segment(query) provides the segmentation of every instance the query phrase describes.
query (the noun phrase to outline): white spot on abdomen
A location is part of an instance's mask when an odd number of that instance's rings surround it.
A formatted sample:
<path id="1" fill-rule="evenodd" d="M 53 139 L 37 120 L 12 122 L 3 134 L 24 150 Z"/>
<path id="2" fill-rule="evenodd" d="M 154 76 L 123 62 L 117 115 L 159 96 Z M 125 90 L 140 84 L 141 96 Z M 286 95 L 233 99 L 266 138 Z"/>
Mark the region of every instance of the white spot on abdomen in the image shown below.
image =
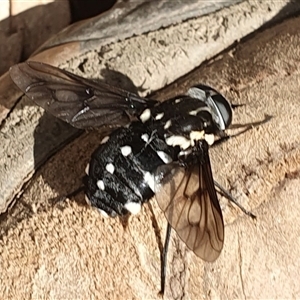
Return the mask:
<path id="1" fill-rule="evenodd" d="M 158 113 L 155 118 L 155 120 L 159 120 L 163 118 L 164 114 L 163 111 L 162 113 Z"/>
<path id="2" fill-rule="evenodd" d="M 97 185 L 100 190 L 104 190 L 105 189 L 104 182 L 102 180 L 98 180 L 97 183 Z"/>
<path id="3" fill-rule="evenodd" d="M 154 192 L 155 188 L 155 181 L 154 177 L 151 173 L 147 172 L 144 175 L 144 179 L 145 181 L 148 185 L 150 189 Z"/>
<path id="4" fill-rule="evenodd" d="M 88 176 L 89 174 L 89 165 L 88 163 L 85 169 L 85 172 Z"/>
<path id="5" fill-rule="evenodd" d="M 85 200 L 88 205 L 91 205 L 91 201 L 89 199 L 87 195 L 85 195 Z"/>
<path id="6" fill-rule="evenodd" d="M 136 202 L 129 202 L 124 205 L 125 209 L 131 213 L 131 214 L 135 214 L 134 215 L 139 213 L 141 209 L 141 204 Z"/>
<path id="7" fill-rule="evenodd" d="M 162 151 L 157 151 L 157 154 L 165 164 L 167 164 L 171 162 L 172 162 L 172 158 L 166 153 Z"/>
<path id="8" fill-rule="evenodd" d="M 106 165 L 106 169 L 109 173 L 113 174 L 115 169 L 113 164 L 111 163 L 110 163 Z"/>
<path id="9" fill-rule="evenodd" d="M 122 147 L 121 148 L 121 152 L 124 157 L 125 157 L 131 154 L 132 152 L 132 148 L 130 146 L 126 145 Z"/>
<path id="10" fill-rule="evenodd" d="M 109 216 L 105 211 L 101 209 L 97 209 L 102 216 L 106 218 L 110 217 Z"/>
<path id="11" fill-rule="evenodd" d="M 105 136 L 101 141 L 100 144 L 104 144 L 109 140 L 109 136 Z"/>
<path id="12" fill-rule="evenodd" d="M 145 109 L 140 116 L 140 120 L 144 123 L 149 120 L 151 116 L 151 112 L 150 109 Z"/>
<path id="13" fill-rule="evenodd" d="M 149 140 L 149 135 L 146 133 L 141 135 L 141 139 L 147 143 Z"/>
<path id="14" fill-rule="evenodd" d="M 172 124 L 171 120 L 168 120 L 164 126 L 164 129 L 168 129 Z"/>

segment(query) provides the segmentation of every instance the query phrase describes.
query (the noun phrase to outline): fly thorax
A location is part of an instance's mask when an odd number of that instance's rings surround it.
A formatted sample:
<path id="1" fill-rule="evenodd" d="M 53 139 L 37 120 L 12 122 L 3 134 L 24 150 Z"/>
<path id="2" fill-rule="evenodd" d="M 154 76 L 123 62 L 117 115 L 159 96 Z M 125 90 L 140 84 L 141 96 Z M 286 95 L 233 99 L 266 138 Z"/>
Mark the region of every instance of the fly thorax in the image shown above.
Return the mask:
<path id="1" fill-rule="evenodd" d="M 179 146 L 182 153 L 185 153 L 186 150 L 187 152 L 189 148 L 193 148 L 199 141 L 206 141 L 206 142 L 210 147 L 214 142 L 214 134 L 206 133 L 204 129 L 199 131 L 192 131 L 187 135 L 165 135 L 165 141 L 167 145 L 174 147 Z"/>
<path id="2" fill-rule="evenodd" d="M 204 140 L 211 146 L 214 142 L 214 135 L 211 130 L 210 114 L 206 111 L 200 111 L 198 115 L 194 115 L 186 114 L 179 118 L 169 121 L 173 124 L 165 130 L 164 134 L 164 138 L 167 145 L 174 147 L 179 146 L 181 151 L 184 151 L 191 147 L 194 147 L 197 142 Z"/>

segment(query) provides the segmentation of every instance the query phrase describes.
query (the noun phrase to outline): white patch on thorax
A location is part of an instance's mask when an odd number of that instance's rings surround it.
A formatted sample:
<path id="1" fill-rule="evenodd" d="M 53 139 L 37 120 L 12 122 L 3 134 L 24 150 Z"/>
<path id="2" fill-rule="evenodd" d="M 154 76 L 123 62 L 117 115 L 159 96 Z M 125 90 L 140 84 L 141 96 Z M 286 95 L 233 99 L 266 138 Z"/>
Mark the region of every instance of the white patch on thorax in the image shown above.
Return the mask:
<path id="1" fill-rule="evenodd" d="M 154 176 L 150 173 L 149 172 L 145 172 L 144 177 L 145 182 L 147 183 L 150 189 L 154 192 L 155 188 L 155 180 Z"/>
<path id="2" fill-rule="evenodd" d="M 105 189 L 104 182 L 102 180 L 98 180 L 96 184 L 97 184 L 97 186 L 100 190 L 104 190 Z"/>
<path id="3" fill-rule="evenodd" d="M 157 151 L 157 154 L 165 164 L 167 164 L 171 162 L 172 162 L 172 158 L 166 153 L 162 151 Z"/>
<path id="4" fill-rule="evenodd" d="M 126 210 L 130 212 L 130 213 L 134 215 L 139 213 L 141 209 L 141 204 L 136 202 L 129 202 L 124 205 L 124 206 Z"/>
<path id="5" fill-rule="evenodd" d="M 209 146 L 210 144 L 210 146 L 213 145 L 215 137 L 214 138 L 214 134 L 205 134 L 205 139 Z"/>
<path id="6" fill-rule="evenodd" d="M 151 115 L 151 113 L 150 108 L 149 110 L 148 108 L 144 110 L 140 116 L 140 120 L 144 123 L 150 119 Z"/>
<path id="7" fill-rule="evenodd" d="M 195 116 L 201 111 L 209 111 L 207 112 L 211 113 L 211 109 L 210 111 L 209 107 L 199 107 L 198 109 L 190 111 L 189 114 L 189 115 L 193 115 Z"/>
<path id="8" fill-rule="evenodd" d="M 112 163 L 108 163 L 106 166 L 106 170 L 110 173 L 113 174 L 115 169 L 113 164 Z"/>
<path id="9" fill-rule="evenodd" d="M 200 131 L 191 131 L 190 135 L 191 145 L 194 146 L 194 141 L 204 140 L 203 139 L 205 138 L 205 134 L 204 130 Z"/>
<path id="10" fill-rule="evenodd" d="M 128 145 L 124 145 L 126 146 L 121 147 L 121 152 L 124 157 L 126 157 L 132 153 L 132 148 Z"/>
<path id="11" fill-rule="evenodd" d="M 160 113 L 158 113 L 155 118 L 155 120 L 159 120 L 163 118 L 164 114 L 164 112 Z"/>
<path id="12" fill-rule="evenodd" d="M 168 129 L 172 124 L 172 121 L 170 120 L 168 120 L 164 126 L 164 129 Z"/>
<path id="13" fill-rule="evenodd" d="M 190 140 L 182 136 L 178 136 L 174 135 L 167 138 L 165 140 L 167 144 L 167 145 L 175 147 L 176 146 L 180 146 L 181 149 L 187 149 L 191 144 Z"/>
<path id="14" fill-rule="evenodd" d="M 108 141 L 110 137 L 108 136 L 106 136 L 101 140 L 100 144 L 104 144 Z"/>

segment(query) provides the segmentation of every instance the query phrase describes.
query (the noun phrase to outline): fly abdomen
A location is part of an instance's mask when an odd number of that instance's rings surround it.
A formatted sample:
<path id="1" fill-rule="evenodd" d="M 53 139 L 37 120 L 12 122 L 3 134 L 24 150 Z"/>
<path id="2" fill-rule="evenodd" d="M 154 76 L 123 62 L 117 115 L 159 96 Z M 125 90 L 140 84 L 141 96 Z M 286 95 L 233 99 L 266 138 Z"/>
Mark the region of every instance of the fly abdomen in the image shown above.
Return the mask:
<path id="1" fill-rule="evenodd" d="M 139 122 L 134 122 L 130 127 L 117 129 L 110 136 L 103 139 L 103 142 L 93 154 L 87 172 L 87 176 L 84 181 L 86 189 L 86 195 L 91 205 L 101 210 L 102 213 L 112 216 L 123 215 L 129 212 L 135 214 L 139 212 L 143 203 L 153 197 L 155 188 L 154 173 L 158 166 L 171 162 L 178 157 L 179 150 L 167 145 L 164 140 L 159 137 L 156 130 L 152 130 L 151 127 Z"/>

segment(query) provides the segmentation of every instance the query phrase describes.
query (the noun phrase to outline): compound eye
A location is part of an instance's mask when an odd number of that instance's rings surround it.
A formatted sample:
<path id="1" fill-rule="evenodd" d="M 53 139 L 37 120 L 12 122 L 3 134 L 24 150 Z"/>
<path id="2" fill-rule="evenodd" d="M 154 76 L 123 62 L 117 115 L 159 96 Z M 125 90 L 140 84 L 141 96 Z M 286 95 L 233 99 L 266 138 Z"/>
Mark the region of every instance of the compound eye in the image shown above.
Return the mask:
<path id="1" fill-rule="evenodd" d="M 219 112 L 219 118 L 220 116 L 223 120 L 226 129 L 231 124 L 232 120 L 232 111 L 231 107 L 229 103 L 221 94 L 218 93 L 212 96 L 211 97 L 217 108 Z"/>
<path id="2" fill-rule="evenodd" d="M 218 92 L 214 89 L 206 85 L 200 84 L 190 88 L 187 93 L 190 96 L 198 99 L 203 102 L 211 109 L 211 113 L 214 121 L 219 130 L 224 130 L 231 124 L 232 120 L 232 111 L 230 103 Z"/>

